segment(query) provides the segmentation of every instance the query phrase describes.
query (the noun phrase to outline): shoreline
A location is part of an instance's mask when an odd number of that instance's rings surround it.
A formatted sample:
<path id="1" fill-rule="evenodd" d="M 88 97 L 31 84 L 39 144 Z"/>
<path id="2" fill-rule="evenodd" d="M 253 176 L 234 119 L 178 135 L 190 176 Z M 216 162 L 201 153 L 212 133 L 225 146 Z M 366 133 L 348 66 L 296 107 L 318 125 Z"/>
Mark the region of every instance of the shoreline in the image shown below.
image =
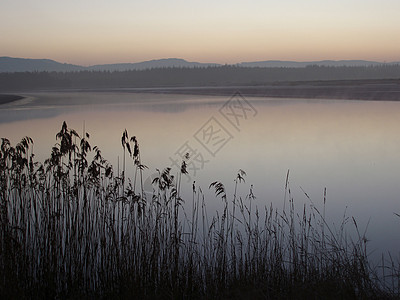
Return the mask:
<path id="1" fill-rule="evenodd" d="M 400 79 L 393 79 L 391 80 L 344 80 L 322 81 L 305 81 L 268 83 L 263 85 L 201 86 L 174 86 L 131 88 L 97 88 L 38 90 L 24 91 L 33 93 L 42 92 L 61 93 L 70 92 L 94 92 L 135 93 L 143 93 L 189 95 L 220 96 L 231 96 L 238 92 L 246 97 L 287 98 L 343 100 L 389 101 L 400 101 Z M 23 99 L 26 97 L 16 94 L 0 94 L 0 105 Z"/>
<path id="2" fill-rule="evenodd" d="M 20 100 L 26 98 L 24 97 L 19 95 L 7 94 L 0 94 L 0 105 L 9 103 Z"/>
<path id="3" fill-rule="evenodd" d="M 354 100 L 377 101 L 400 101 L 400 80 L 396 79 L 394 80 L 365 80 L 317 81 L 291 82 L 280 82 L 263 85 L 245 86 L 218 86 L 196 87 L 168 87 L 150 88 L 114 89 L 113 91 L 145 93 L 179 94 L 194 95 L 217 96 L 231 96 L 238 92 L 246 97 L 286 98 L 290 98 L 339 100 Z"/>

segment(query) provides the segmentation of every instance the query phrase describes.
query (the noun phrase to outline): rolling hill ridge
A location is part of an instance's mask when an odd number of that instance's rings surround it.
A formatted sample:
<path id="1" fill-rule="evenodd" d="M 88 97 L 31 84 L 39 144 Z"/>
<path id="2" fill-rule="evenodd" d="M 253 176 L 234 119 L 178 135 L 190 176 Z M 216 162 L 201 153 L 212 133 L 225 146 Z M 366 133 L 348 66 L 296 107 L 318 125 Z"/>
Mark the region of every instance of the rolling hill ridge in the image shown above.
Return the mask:
<path id="1" fill-rule="evenodd" d="M 207 63 L 191 62 L 178 58 L 157 59 L 153 60 L 134 63 L 102 64 L 90 66 L 85 66 L 63 63 L 48 59 L 34 59 L 5 57 L 0 57 L 0 73 L 9 72 L 9 73 L 18 72 L 31 72 L 40 71 L 54 72 L 93 71 L 118 71 L 141 70 L 160 68 L 196 68 L 218 66 L 222 64 L 214 63 Z M 385 63 L 373 61 L 359 60 L 330 60 L 302 62 L 292 61 L 269 60 L 265 61 L 243 62 L 232 65 L 242 67 L 275 68 L 304 68 L 308 66 L 336 66 L 340 67 L 345 66 L 353 67 L 366 66 L 391 65 L 400 64 L 400 62 L 393 62 Z"/>

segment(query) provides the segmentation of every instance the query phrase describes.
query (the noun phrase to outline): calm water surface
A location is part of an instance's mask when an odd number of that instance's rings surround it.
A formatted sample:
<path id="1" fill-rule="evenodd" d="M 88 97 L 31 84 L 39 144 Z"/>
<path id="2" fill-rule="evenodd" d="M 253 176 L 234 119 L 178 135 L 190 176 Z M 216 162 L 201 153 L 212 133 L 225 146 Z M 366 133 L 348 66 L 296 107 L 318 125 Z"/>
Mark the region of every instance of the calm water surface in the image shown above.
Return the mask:
<path id="1" fill-rule="evenodd" d="M 130 136 L 136 135 L 140 143 L 142 160 L 149 168 L 145 173 L 145 179 L 150 178 L 155 170 L 181 163 L 183 154 L 188 152 L 192 155 L 188 164 L 190 172 L 183 189 L 190 200 L 193 180 L 200 185 L 209 200 L 210 207 L 218 207 L 220 200 L 215 198 L 208 187 L 211 182 L 218 180 L 226 185 L 229 197 L 233 192 L 233 181 L 239 168 L 247 172 L 246 181 L 239 186 L 239 192 L 244 198 L 252 184 L 258 207 L 270 206 L 281 207 L 284 199 L 286 174 L 290 169 L 290 186 L 295 205 L 300 209 L 304 203 L 310 204 L 305 191 L 317 207 L 322 208 L 325 187 L 327 191 L 326 213 L 332 227 L 339 227 L 344 214 L 357 219 L 362 230 L 367 228 L 366 235 L 372 255 L 390 250 L 395 257 L 399 256 L 400 242 L 400 218 L 393 213 L 400 212 L 400 103 L 395 102 L 254 98 L 236 96 L 228 97 L 146 94 L 123 92 L 97 93 L 93 92 L 53 93 L 30 93 L 25 99 L 9 104 L 0 106 L 0 137 L 8 137 L 14 146 L 23 136 L 30 136 L 35 141 L 34 150 L 37 160 L 42 161 L 50 155 L 51 147 L 56 143 L 55 136 L 64 121 L 79 133 L 89 132 L 91 146 L 97 145 L 116 170 L 122 161 L 123 151 L 121 145 L 122 132 L 126 128 Z M 133 176 L 133 168 L 129 168 L 128 175 Z"/>

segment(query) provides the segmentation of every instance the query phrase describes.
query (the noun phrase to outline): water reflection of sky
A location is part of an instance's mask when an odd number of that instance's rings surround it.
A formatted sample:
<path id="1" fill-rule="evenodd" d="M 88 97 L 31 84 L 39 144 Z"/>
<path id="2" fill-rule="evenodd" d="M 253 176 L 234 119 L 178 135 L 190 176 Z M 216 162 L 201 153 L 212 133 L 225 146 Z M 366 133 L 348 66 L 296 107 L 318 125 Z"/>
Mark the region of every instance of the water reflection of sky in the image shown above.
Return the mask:
<path id="1" fill-rule="evenodd" d="M 230 97 L 213 97 L 154 94 L 110 93 L 43 93 L 31 95 L 28 101 L 0 106 L 0 137 L 9 137 L 14 144 L 27 135 L 34 139 L 37 158 L 41 161 L 50 154 L 51 147 L 55 142 L 55 135 L 64 120 L 71 127 L 82 133 L 83 127 L 91 134 L 90 143 L 100 147 L 104 156 L 115 166 L 122 155 L 121 134 L 126 127 L 129 134 L 137 136 L 141 147 L 143 162 L 149 166 L 147 176 L 153 173 L 155 169 L 170 166 L 180 147 L 187 142 L 207 161 L 192 179 L 202 186 L 208 199 L 214 199 L 210 206 L 218 207 L 219 203 L 208 189 L 210 182 L 220 180 L 226 184 L 229 198 L 233 191 L 233 180 L 238 169 L 243 169 L 248 173 L 246 182 L 238 188 L 244 197 L 252 183 L 259 207 L 269 206 L 272 201 L 276 206 L 282 206 L 286 173 L 290 169 L 291 190 L 297 206 L 310 202 L 303 193 L 303 189 L 317 206 L 322 206 L 324 188 L 327 187 L 327 216 L 339 224 L 347 206 L 347 215 L 356 217 L 362 229 L 370 221 L 367 236 L 371 241 L 371 250 L 381 248 L 400 249 L 400 220 L 393 212 L 400 212 L 400 168 L 400 137 L 397 132 L 400 127 L 400 103 L 393 102 L 313 100 L 287 99 L 252 99 L 251 103 L 257 111 L 257 115 L 241 123 L 240 132 L 222 117 L 218 110 Z M 194 135 L 213 116 L 231 134 L 232 139 L 213 156 L 203 148 Z M 192 186 L 191 182 L 182 188 L 190 195 Z"/>
<path id="2" fill-rule="evenodd" d="M 179 113 L 196 106 L 217 105 L 226 98 L 210 96 L 194 96 L 180 95 L 124 93 L 95 92 L 91 93 L 87 92 L 74 93 L 68 92 L 63 93 L 39 93 L 27 95 L 25 99 L 17 101 L 0 106 L 0 115 L 5 118 L 0 119 L 1 124 L 17 120 L 43 118 L 60 115 L 66 112 L 77 111 L 87 111 L 98 110 L 115 111 L 127 110 L 153 111 L 151 112 L 159 111 L 165 113 Z M 12 115 L 7 117 L 11 113 Z"/>

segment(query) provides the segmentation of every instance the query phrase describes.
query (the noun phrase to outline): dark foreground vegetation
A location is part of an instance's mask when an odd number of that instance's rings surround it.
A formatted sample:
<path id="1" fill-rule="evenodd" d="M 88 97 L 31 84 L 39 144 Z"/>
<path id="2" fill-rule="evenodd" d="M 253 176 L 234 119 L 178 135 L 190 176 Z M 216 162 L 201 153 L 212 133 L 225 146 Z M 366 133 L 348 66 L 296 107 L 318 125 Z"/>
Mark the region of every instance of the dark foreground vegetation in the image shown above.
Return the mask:
<path id="1" fill-rule="evenodd" d="M 235 177 L 235 188 L 232 199 L 228 199 L 223 183 L 216 181 L 209 185 L 215 192 L 215 201 L 222 201 L 223 209 L 211 215 L 207 209 L 205 197 L 200 187 L 193 186 L 192 195 L 182 200 L 180 179 L 186 172 L 186 162 L 182 160 L 182 166 L 175 177 L 169 167 L 159 172 L 159 176 L 153 180 L 153 192 L 149 195 L 144 192 L 142 171 L 146 168 L 141 162 L 138 140 L 124 132 L 121 139 L 124 155 L 121 169 L 117 173 L 101 155 L 100 149 L 90 146 L 88 133 L 81 137 L 64 123 L 56 136 L 57 143 L 52 149 L 51 156 L 43 163 L 35 162 L 32 150 L 33 141 L 26 136 L 14 147 L 3 137 L 0 152 L 0 295 L 5 298 L 63 298 L 116 298 L 186 299 L 217 298 L 238 299 L 251 297 L 257 299 L 281 298 L 288 299 L 370 299 L 383 298 L 394 299 L 399 297 L 400 265 L 394 257 L 383 258 L 378 266 L 370 263 L 367 253 L 367 240 L 355 220 L 345 218 L 339 228 L 332 228 L 325 220 L 325 212 L 313 205 L 296 210 L 287 176 L 284 209 L 279 211 L 271 206 L 257 207 L 252 187 L 245 197 L 236 192 L 243 183 L 246 173 L 240 169 Z M 133 164 L 136 171 L 133 178 L 125 178 L 126 164 Z M 346 232 L 349 225 L 359 233 L 351 239 Z"/>
<path id="2" fill-rule="evenodd" d="M 88 89 L 111 88 L 182 87 L 217 86 L 232 86 L 243 85 L 247 86 L 264 85 L 276 82 L 311 81 L 350 80 L 361 80 L 400 79 L 400 65 L 386 65 L 355 67 L 309 66 L 302 68 L 273 68 L 243 67 L 226 65 L 222 66 L 190 68 L 159 68 L 142 70 L 120 71 L 116 72 L 104 71 L 49 72 L 28 72 L 0 73 L 0 91 L 14 92 L 18 91 L 52 89 Z"/>

